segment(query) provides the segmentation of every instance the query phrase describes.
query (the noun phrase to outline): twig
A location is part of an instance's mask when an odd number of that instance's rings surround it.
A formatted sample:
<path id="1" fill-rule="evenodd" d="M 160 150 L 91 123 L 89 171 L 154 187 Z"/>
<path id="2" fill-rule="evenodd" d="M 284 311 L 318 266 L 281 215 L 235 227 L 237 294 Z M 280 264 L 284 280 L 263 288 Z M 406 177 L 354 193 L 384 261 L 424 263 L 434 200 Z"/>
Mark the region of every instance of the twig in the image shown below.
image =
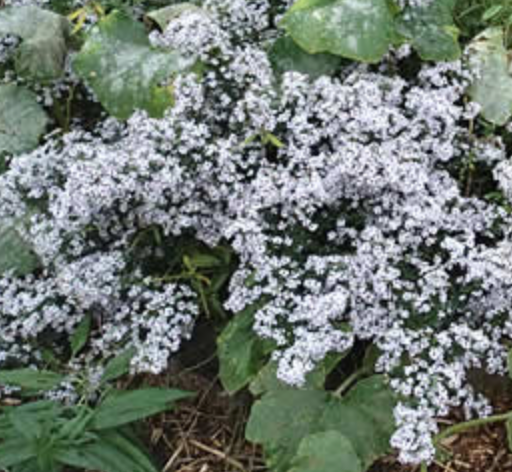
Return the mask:
<path id="1" fill-rule="evenodd" d="M 204 451 L 212 454 L 220 458 L 229 464 L 238 469 L 244 472 L 247 472 L 244 466 L 238 461 L 232 458 L 225 453 L 217 450 L 201 443 L 191 438 L 190 444 Z"/>

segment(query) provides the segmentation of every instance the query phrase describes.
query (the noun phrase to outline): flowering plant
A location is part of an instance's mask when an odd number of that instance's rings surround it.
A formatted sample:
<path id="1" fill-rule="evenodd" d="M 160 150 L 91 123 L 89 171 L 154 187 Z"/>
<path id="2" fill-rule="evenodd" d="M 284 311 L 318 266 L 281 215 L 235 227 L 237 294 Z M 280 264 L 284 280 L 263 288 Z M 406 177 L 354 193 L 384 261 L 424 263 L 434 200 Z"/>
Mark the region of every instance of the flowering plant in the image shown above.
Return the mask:
<path id="1" fill-rule="evenodd" d="M 0 13 L 0 154 L 7 169 L 0 177 L 0 364 L 3 368 L 44 366 L 50 353 L 67 377 L 44 394 L 70 402 L 77 396 L 77 375 L 86 372 L 92 397 L 106 361 L 128 351 L 131 372 L 162 373 L 201 315 L 232 317 L 219 339 L 220 378 L 229 392 L 248 386 L 261 400 L 254 408 L 246 435 L 265 446 L 272 471 L 305 471 L 320 446 L 359 472 L 393 446 L 403 462 L 427 463 L 434 459 L 438 417 L 459 406 L 469 415 L 488 416 L 492 406 L 467 380 L 472 368 L 505 375 L 512 302 L 512 162 L 509 157 L 512 92 L 506 32 L 500 26 L 481 32 L 466 49 L 459 41 L 457 13 L 462 6 L 454 0 L 391 1 L 385 0 L 207 0 L 152 8 L 149 1 L 120 9 L 94 2 L 9 2 Z M 322 391 L 326 377 L 348 353 L 367 347 L 368 356 L 334 395 Z M 298 407 L 309 413 L 298 420 L 293 436 L 271 436 L 273 416 L 286 425 Z M 343 421 L 360 425 L 368 436 L 358 437 Z M 45 27 L 25 27 L 29 15 Z M 342 396 L 358 377 L 368 377 Z M 497 77 L 501 86 L 494 92 L 490 84 Z M 80 9 L 68 19 L 60 14 Z"/>

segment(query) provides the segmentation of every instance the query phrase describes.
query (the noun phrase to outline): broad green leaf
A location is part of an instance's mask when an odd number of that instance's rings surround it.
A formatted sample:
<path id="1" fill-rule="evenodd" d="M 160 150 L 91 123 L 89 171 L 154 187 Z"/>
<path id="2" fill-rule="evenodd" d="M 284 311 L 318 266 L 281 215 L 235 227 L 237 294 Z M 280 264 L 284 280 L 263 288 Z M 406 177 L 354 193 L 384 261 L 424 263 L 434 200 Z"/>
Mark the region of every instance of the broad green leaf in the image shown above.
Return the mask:
<path id="1" fill-rule="evenodd" d="M 264 447 L 267 465 L 272 472 L 287 472 L 302 439 L 311 434 L 322 431 L 318 421 L 324 412 L 330 397 L 328 393 L 317 390 L 278 390 L 269 392 L 253 405 L 246 430 L 246 438 L 250 441 L 260 444 Z"/>
<path id="2" fill-rule="evenodd" d="M 389 452 L 390 448 L 389 441 L 395 429 L 393 410 L 395 403 L 393 395 L 384 383 L 382 377 L 374 376 L 357 383 L 341 401 L 332 401 L 325 410 L 320 421 L 324 430 L 335 430 L 339 432 L 350 440 L 357 454 L 366 470 L 377 458 Z"/>
<path id="3" fill-rule="evenodd" d="M 31 245 L 21 236 L 22 226 L 18 224 L 13 223 L 11 224 L 0 224 L 0 275 L 8 271 L 12 271 L 17 275 L 25 275 L 35 270 L 39 265 L 39 260 L 32 250 Z"/>
<path id="4" fill-rule="evenodd" d="M 170 5 L 150 12 L 145 16 L 153 21 L 159 26 L 161 30 L 165 30 L 165 29 L 169 23 L 180 16 L 184 13 L 192 11 L 203 11 L 197 6 L 191 3 L 185 2 L 182 3 L 178 3 L 174 5 Z"/>
<path id="5" fill-rule="evenodd" d="M 254 316 L 261 305 L 256 303 L 235 315 L 223 331 L 217 340 L 219 364 L 219 374 L 223 387 L 230 393 L 235 393 L 247 385 L 257 374 L 266 362 L 269 351 L 269 343 L 261 339 L 253 330 Z"/>
<path id="6" fill-rule="evenodd" d="M 395 37 L 393 13 L 387 0 L 298 0 L 286 14 L 283 20 L 283 26 L 297 44 L 310 54 L 323 53 L 328 53 L 366 62 L 378 62 L 388 50 Z"/>
<path id="7" fill-rule="evenodd" d="M 438 61 L 452 61 L 458 59 L 461 54 L 461 50 L 458 41 L 459 32 L 454 22 L 453 13 L 455 5 L 455 0 L 436 0 L 431 2 L 427 2 L 425 6 L 421 6 L 406 8 L 401 17 L 397 22 L 397 31 L 409 41 L 423 60 Z"/>
<path id="8" fill-rule="evenodd" d="M 0 159 L 6 155 L 14 155 L 19 154 L 33 150 L 38 144 L 40 138 L 44 132 L 49 121 L 47 115 L 37 101 L 34 93 L 25 88 L 17 86 L 13 84 L 0 85 Z"/>
<path id="9" fill-rule="evenodd" d="M 342 60 L 339 56 L 335 56 L 331 54 L 310 54 L 298 46 L 290 36 L 283 36 L 274 43 L 269 53 L 269 57 L 274 70 L 278 73 L 293 71 L 309 75 L 314 79 L 323 75 L 330 75 L 340 67 Z"/>
<path id="10" fill-rule="evenodd" d="M 64 380 L 64 376 L 50 371 L 27 369 L 9 370 L 0 370 L 0 385 L 14 385 L 25 389 L 39 391 L 45 391 L 50 390 L 55 387 Z"/>
<path id="11" fill-rule="evenodd" d="M 360 461 L 351 443 L 347 438 L 336 431 L 326 431 L 305 437 L 300 443 L 297 454 L 293 461 L 295 465 L 289 472 L 364 472 Z"/>
<path id="12" fill-rule="evenodd" d="M 277 377 L 277 363 L 274 361 L 269 361 L 258 373 L 250 385 L 250 390 L 253 395 L 258 396 L 269 391 L 276 390 L 289 390 L 295 388 L 281 381 Z M 333 353 L 328 355 L 315 369 L 306 375 L 306 382 L 302 389 L 323 389 L 326 378 L 339 362 L 346 354 Z"/>
<path id="13" fill-rule="evenodd" d="M 115 380 L 129 372 L 131 360 L 137 350 L 133 347 L 126 350 L 121 354 L 115 357 L 107 363 L 105 369 L 101 378 L 101 382 L 104 383 Z"/>
<path id="14" fill-rule="evenodd" d="M 475 38 L 468 47 L 468 51 L 470 58 L 470 63 L 477 77 L 473 82 L 469 90 L 469 94 L 474 101 L 481 105 L 481 114 L 487 120 L 497 125 L 504 125 L 512 115 L 512 73 L 510 68 L 511 64 L 508 52 L 504 45 L 504 34 L 502 28 L 489 28 Z"/>
<path id="15" fill-rule="evenodd" d="M 310 435 L 328 431 L 336 431 L 349 440 L 365 470 L 380 456 L 389 452 L 389 441 L 394 429 L 394 420 L 393 416 L 394 398 L 380 376 L 374 376 L 360 382 L 341 400 L 325 392 L 317 390 L 278 390 L 269 392 L 253 405 L 246 431 L 247 439 L 263 446 L 266 455 L 268 467 L 274 472 L 287 472 L 293 465 L 293 458 L 297 453 L 299 445 L 303 439 Z"/>
<path id="16" fill-rule="evenodd" d="M 35 456 L 32 444 L 21 438 L 4 441 L 0 445 L 0 469 L 6 470 L 16 465 L 21 464 Z"/>
<path id="17" fill-rule="evenodd" d="M 85 345 L 88 339 L 91 327 L 91 316 L 86 315 L 78 325 L 75 330 L 70 339 L 70 343 L 72 352 L 72 357 L 76 356 Z"/>
<path id="18" fill-rule="evenodd" d="M 114 395 L 109 395 L 103 403 L 95 410 L 95 414 L 92 422 L 92 429 L 100 430 L 112 428 L 133 422 L 161 412 L 173 408 L 175 401 L 192 396 L 190 392 L 173 389 L 147 388 L 138 390 L 118 392 Z"/>
<path id="19" fill-rule="evenodd" d="M 171 89 L 162 84 L 170 81 L 173 76 L 190 68 L 194 63 L 175 52 L 156 49 L 151 46 L 143 25 L 119 12 L 113 12 L 94 27 L 82 49 L 73 62 L 73 66 L 77 73 L 92 89 L 102 104 L 110 114 L 120 119 L 127 119 L 137 109 L 146 110 L 151 117 L 161 117 L 165 111 L 173 102 Z"/>
<path id="20" fill-rule="evenodd" d="M 15 61 L 16 72 L 20 75 L 31 79 L 45 81 L 56 79 L 60 77 L 64 71 L 67 52 L 67 43 L 70 31 L 68 20 L 62 16 L 35 6 L 13 6 L 0 10 L 0 37 L 10 34 L 19 37 L 22 41 L 16 52 Z"/>

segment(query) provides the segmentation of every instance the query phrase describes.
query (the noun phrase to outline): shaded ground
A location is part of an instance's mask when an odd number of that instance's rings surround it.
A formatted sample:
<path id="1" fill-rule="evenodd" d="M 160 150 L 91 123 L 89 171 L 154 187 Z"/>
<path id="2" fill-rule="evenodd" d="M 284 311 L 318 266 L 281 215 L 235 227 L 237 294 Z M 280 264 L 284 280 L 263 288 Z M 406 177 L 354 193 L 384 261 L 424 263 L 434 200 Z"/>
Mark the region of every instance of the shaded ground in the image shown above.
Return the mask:
<path id="1" fill-rule="evenodd" d="M 261 451 L 244 440 L 243 434 L 250 406 L 250 396 L 238 396 L 231 399 L 223 392 L 216 379 L 209 379 L 197 369 L 169 374 L 171 384 L 177 384 L 181 387 L 199 392 L 195 400 L 182 404 L 178 409 L 151 422 L 151 435 L 152 447 L 164 466 L 161 472 L 266 472 Z M 443 464 L 437 463 L 428 468 L 429 472 L 512 472 L 512 454 L 508 452 L 506 432 L 503 424 L 484 427 L 465 434 L 449 438 L 444 445 L 452 456 Z M 400 465 L 393 456 L 382 459 L 372 467 L 371 472 L 419 472 L 419 468 Z M 512 403 L 507 398 L 507 402 L 497 406 L 497 411 L 507 411 Z"/>
<path id="2" fill-rule="evenodd" d="M 215 329 L 207 324 L 198 327 L 193 341 L 180 352 L 166 375 L 143 379 L 148 383 L 155 385 L 167 385 L 197 392 L 197 396 L 192 400 L 180 403 L 176 410 L 152 419 L 148 424 L 151 447 L 164 472 L 269 472 L 265 467 L 261 450 L 244 440 L 244 431 L 252 399 L 250 395 L 242 393 L 231 398 L 223 391 L 216 376 L 217 368 L 215 356 Z M 429 467 L 429 472 L 512 472 L 512 454 L 508 453 L 506 432 L 503 424 L 489 426 L 447 439 L 444 444 L 451 457 L 443 464 L 437 463 Z M 483 390 L 493 401 L 497 413 L 512 409 L 512 392 L 502 382 L 487 378 L 476 379 L 476 383 L 484 386 Z M 372 467 L 371 472 L 419 472 L 419 468 L 400 465 L 391 455 L 381 460 Z M 455 412 L 452 419 L 443 421 L 448 425 L 460 419 Z M 496 392 L 500 392 L 500 396 L 496 398 Z"/>

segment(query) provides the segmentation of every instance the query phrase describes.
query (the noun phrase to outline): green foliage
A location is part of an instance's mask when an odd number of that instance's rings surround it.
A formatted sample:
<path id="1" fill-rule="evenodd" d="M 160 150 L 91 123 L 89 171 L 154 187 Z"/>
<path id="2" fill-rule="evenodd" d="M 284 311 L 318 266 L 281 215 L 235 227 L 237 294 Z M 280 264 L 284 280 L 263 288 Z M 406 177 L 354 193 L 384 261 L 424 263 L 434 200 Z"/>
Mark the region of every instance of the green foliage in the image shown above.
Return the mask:
<path id="1" fill-rule="evenodd" d="M 393 14 L 386 0 L 298 0 L 287 13 L 283 21 L 283 26 L 293 39 L 306 51 L 311 54 L 320 53 L 329 53 L 365 62 L 378 62 L 386 52 L 394 39 Z"/>
<path id="2" fill-rule="evenodd" d="M 283 26 L 297 44 L 310 54 L 321 53 L 328 53 L 364 62 L 377 62 L 382 59 L 392 45 L 408 42 L 415 48 L 422 59 L 427 60 L 443 61 L 457 59 L 461 53 L 458 41 L 458 32 L 453 16 L 456 0 L 438 0 L 424 7 L 407 8 L 402 12 L 389 0 L 298 0 L 284 17 Z M 302 57 L 293 51 L 298 66 L 309 68 L 316 61 L 322 63 L 318 59 Z"/>
<path id="3" fill-rule="evenodd" d="M 33 150 L 38 145 L 40 137 L 44 132 L 49 121 L 47 115 L 38 103 L 35 94 L 27 89 L 13 84 L 0 85 L 0 159 L 7 155 L 14 155 Z"/>
<path id="4" fill-rule="evenodd" d="M 39 260 L 33 252 L 30 244 L 22 237 L 23 231 L 23 226 L 21 222 L 16 223 L 0 224 L 0 274 L 11 271 L 18 275 L 25 275 L 35 270 L 39 265 Z"/>
<path id="5" fill-rule="evenodd" d="M 0 370 L 0 385 L 13 385 L 32 392 L 44 392 L 52 389 L 64 380 L 64 376 L 51 371 L 29 369 L 28 367 L 24 369 L 6 370 Z"/>
<path id="6" fill-rule="evenodd" d="M 295 388 L 277 379 L 277 363 L 274 361 L 269 361 L 258 373 L 250 384 L 250 390 L 253 395 L 259 396 L 269 391 L 282 390 L 290 390 Z M 306 375 L 306 382 L 302 389 L 323 389 L 325 385 L 325 381 L 327 377 L 347 353 L 341 354 L 334 353 L 328 355 L 324 360 L 317 365 L 315 369 Z"/>
<path id="7" fill-rule="evenodd" d="M 300 451 L 301 442 L 310 435 L 335 431 L 350 443 L 363 467 L 369 467 L 374 460 L 389 450 L 389 440 L 394 428 L 392 411 L 395 401 L 380 376 L 374 376 L 360 382 L 341 400 L 328 393 L 317 390 L 277 390 L 266 393 L 253 407 L 246 431 L 246 438 L 263 446 L 267 457 L 267 464 L 273 472 L 286 472 L 306 455 L 305 451 L 311 451 L 311 442 L 307 441 L 308 446 L 303 446 Z M 319 440 L 317 436 L 313 441 L 314 445 Z M 330 443 L 338 441 L 330 437 Z M 347 457 L 352 457 L 346 449 Z"/>
<path id="8" fill-rule="evenodd" d="M 237 314 L 233 318 L 223 331 L 218 340 L 218 353 L 220 368 L 219 374 L 223 387 L 230 393 L 235 393 L 247 385 L 257 374 L 264 364 L 272 347 L 255 334 L 253 328 L 255 312 L 262 306 L 258 303 Z"/>
<path id="9" fill-rule="evenodd" d="M 190 392 L 184 392 L 179 390 L 152 388 L 146 388 L 127 392 L 117 391 L 109 394 L 103 403 L 96 409 L 94 418 L 92 423 L 95 430 L 100 430 L 107 429 L 121 426 L 158 413 L 173 407 L 173 402 L 191 396 Z"/>
<path id="10" fill-rule="evenodd" d="M 411 43 L 423 60 L 440 61 L 450 61 L 455 60 L 460 57 L 461 51 L 458 42 L 459 32 L 454 22 L 453 13 L 455 5 L 455 0 L 438 0 L 431 2 L 428 6 L 411 8 L 405 11 L 401 16 L 397 25 L 397 31 Z"/>
<path id="11" fill-rule="evenodd" d="M 101 378 L 101 383 L 104 384 L 115 380 L 129 372 L 130 364 L 131 360 L 135 353 L 135 348 L 130 348 L 122 353 L 122 354 L 115 357 L 108 362 Z"/>
<path id="12" fill-rule="evenodd" d="M 92 320 L 90 315 L 86 315 L 83 319 L 81 323 L 79 324 L 70 338 L 70 343 L 73 357 L 77 355 L 80 352 L 87 342 L 91 328 L 91 324 Z"/>
<path id="13" fill-rule="evenodd" d="M 63 74 L 68 47 L 69 23 L 65 17 L 34 6 L 18 6 L 6 8 L 0 12 L 0 36 L 9 34 L 19 37 L 23 40 L 16 51 L 15 66 L 17 74 L 23 77 L 40 81 L 46 81 L 59 78 Z"/>
<path id="14" fill-rule="evenodd" d="M 191 61 L 174 52 L 160 51 L 151 46 L 143 25 L 119 12 L 114 12 L 102 20 L 92 31 L 73 64 L 77 73 L 94 91 L 101 103 L 111 115 L 123 120 L 128 118 L 137 109 L 146 110 L 152 117 L 161 117 L 165 111 L 173 102 L 172 88 L 162 84 L 170 81 L 173 75 L 188 69 L 193 65 Z"/>
<path id="15" fill-rule="evenodd" d="M 324 75 L 329 75 L 335 72 L 341 65 L 342 59 L 332 54 L 309 54 L 297 45 L 290 36 L 284 36 L 275 41 L 269 55 L 270 59 L 275 70 L 279 73 L 283 73 L 289 71 L 294 71 L 307 74 L 314 78 Z"/>
<path id="16" fill-rule="evenodd" d="M 29 471 L 34 472 L 60 472 L 67 466 L 104 472 L 156 472 L 157 470 L 129 431 L 118 427 L 171 408 L 174 401 L 191 396 L 188 392 L 163 389 L 143 389 L 109 395 L 96 409 L 83 405 L 65 407 L 55 402 L 47 401 L 32 402 L 18 407 L 4 408 L 0 418 L 0 468 L 16 472 Z"/>
<path id="17" fill-rule="evenodd" d="M 363 472 L 359 458 L 354 450 L 351 441 L 337 431 L 326 431 L 305 437 L 300 443 L 297 454 L 294 460 L 295 465 L 289 472 L 332 472 L 338 470 L 342 467 L 343 472 Z"/>
<path id="18" fill-rule="evenodd" d="M 469 91 L 471 98 L 482 106 L 482 116 L 493 124 L 504 125 L 512 115 L 512 74 L 510 68 L 510 55 L 504 45 L 504 34 L 502 28 L 495 27 L 484 31 L 471 42 L 469 49 L 473 66 L 477 74 L 477 78 Z"/>
<path id="19" fill-rule="evenodd" d="M 150 12 L 145 16 L 149 19 L 153 21 L 158 25 L 160 29 L 164 30 L 169 23 L 173 20 L 179 17 L 182 13 L 190 11 L 200 11 L 200 8 L 192 3 L 187 2 L 183 2 L 167 6 Z"/>

